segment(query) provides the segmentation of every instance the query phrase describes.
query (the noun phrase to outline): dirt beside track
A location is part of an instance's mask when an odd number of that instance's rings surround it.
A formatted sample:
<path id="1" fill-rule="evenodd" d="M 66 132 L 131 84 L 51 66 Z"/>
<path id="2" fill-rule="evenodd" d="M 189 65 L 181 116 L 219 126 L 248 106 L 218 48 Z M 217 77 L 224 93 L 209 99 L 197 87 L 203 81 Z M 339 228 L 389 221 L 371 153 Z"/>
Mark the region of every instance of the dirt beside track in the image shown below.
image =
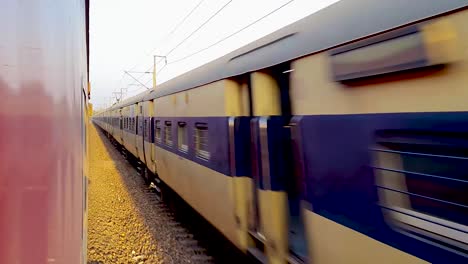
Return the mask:
<path id="1" fill-rule="evenodd" d="M 143 180 L 137 172 L 123 157 L 99 129 L 91 124 L 90 129 L 90 168 L 88 196 L 88 263 L 200 263 L 194 260 L 194 253 L 187 248 L 178 238 L 183 231 L 179 225 L 172 220 L 171 215 L 157 199 L 155 194 L 144 185 Z"/>

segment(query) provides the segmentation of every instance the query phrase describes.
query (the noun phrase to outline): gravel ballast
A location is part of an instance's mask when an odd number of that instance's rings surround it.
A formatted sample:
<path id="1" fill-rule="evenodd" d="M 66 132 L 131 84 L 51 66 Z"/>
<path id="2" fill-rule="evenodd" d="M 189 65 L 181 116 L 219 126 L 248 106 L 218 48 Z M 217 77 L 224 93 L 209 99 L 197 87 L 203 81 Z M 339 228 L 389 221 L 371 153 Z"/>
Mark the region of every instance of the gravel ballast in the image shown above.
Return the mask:
<path id="1" fill-rule="evenodd" d="M 188 232 L 173 219 L 172 214 L 143 183 L 143 179 L 137 172 L 123 157 L 105 136 L 103 131 L 92 125 L 90 129 L 90 156 L 90 168 L 88 192 L 88 264 L 95 263 L 210 263 L 210 257 L 200 254 L 203 250 Z"/>

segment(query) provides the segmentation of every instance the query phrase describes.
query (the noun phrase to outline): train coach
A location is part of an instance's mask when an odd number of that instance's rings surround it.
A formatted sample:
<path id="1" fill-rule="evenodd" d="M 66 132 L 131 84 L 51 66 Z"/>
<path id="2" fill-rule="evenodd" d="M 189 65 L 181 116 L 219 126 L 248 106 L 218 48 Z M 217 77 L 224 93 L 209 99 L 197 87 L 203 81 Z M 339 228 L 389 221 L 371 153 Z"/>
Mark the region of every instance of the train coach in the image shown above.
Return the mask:
<path id="1" fill-rule="evenodd" d="M 220 58 L 99 113 L 93 120 L 146 165 L 145 179 L 156 182 L 163 181 L 241 250 L 269 263 L 466 263 L 468 251 L 468 176 L 468 107 L 465 97 L 468 93 L 468 1 L 456 0 L 439 1 L 435 0 L 391 1 L 343 0 Z"/>
<path id="2" fill-rule="evenodd" d="M 20 263 L 24 264 L 47 263 L 61 263 L 78 264 L 87 263 L 87 196 L 88 174 L 88 128 L 90 112 L 89 57 L 89 0 L 44 1 L 28 0 L 0 0 L 0 200 L 0 263 Z"/>

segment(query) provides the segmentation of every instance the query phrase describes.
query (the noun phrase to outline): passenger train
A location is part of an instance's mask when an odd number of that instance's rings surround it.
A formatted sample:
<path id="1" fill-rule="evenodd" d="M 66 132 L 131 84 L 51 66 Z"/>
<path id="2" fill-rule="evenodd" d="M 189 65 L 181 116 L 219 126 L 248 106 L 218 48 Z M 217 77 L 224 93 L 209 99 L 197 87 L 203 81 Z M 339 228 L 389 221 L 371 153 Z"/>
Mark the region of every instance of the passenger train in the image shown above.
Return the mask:
<path id="1" fill-rule="evenodd" d="M 87 136 L 90 92 L 89 79 L 89 0 L 0 0 L 0 204 L 0 264 L 13 263 L 29 264 L 46 263 L 65 263 L 76 264 L 87 263 L 86 242 L 87 202 L 86 198 L 88 165 Z"/>
<path id="2" fill-rule="evenodd" d="M 211 62 L 100 112 L 92 119 L 146 166 L 145 179 L 155 183 L 161 181 L 172 189 L 242 251 L 270 263 L 467 263 L 468 245 L 468 0 L 399 0 L 385 1 L 363 0 L 343 0 Z"/>

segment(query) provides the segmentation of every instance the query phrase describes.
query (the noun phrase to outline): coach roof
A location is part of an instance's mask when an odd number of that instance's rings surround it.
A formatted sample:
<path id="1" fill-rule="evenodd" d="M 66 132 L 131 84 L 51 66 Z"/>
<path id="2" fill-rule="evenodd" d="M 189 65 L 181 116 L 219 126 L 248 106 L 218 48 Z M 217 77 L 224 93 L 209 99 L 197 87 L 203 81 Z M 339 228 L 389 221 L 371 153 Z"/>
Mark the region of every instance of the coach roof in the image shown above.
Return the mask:
<path id="1" fill-rule="evenodd" d="M 224 56 L 161 84 L 157 86 L 155 90 L 147 91 L 114 106 L 121 107 L 143 100 L 149 100 L 190 89 L 216 81 L 265 68 L 331 48 L 351 41 L 434 16 L 468 6 L 468 0 L 395 0 L 387 1 L 365 0 L 343 0 L 313 14 L 232 52 Z"/>

